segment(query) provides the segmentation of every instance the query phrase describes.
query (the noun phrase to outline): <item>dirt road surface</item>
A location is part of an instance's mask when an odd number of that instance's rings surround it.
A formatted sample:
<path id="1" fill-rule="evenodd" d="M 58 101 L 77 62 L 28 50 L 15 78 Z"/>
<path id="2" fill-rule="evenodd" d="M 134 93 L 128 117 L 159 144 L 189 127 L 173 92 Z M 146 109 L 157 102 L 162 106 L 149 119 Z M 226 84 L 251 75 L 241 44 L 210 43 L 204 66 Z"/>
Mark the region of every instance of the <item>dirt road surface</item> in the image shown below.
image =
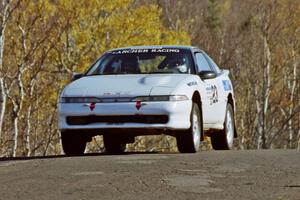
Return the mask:
<path id="1" fill-rule="evenodd" d="M 136 153 L 121 155 L 89 154 L 81 157 L 66 157 L 62 156 L 30 159 L 21 158 L 15 159 L 0 159 L 0 200 L 18 200 L 22 199 L 35 200 L 44 200 L 111 199 L 139 200 L 144 199 L 162 199 L 167 200 L 184 199 L 191 200 L 195 199 L 212 200 L 218 199 L 229 200 L 259 199 L 264 200 L 300 200 L 300 151 L 294 150 L 269 150 L 265 151 L 210 151 L 193 154 L 186 154 Z"/>

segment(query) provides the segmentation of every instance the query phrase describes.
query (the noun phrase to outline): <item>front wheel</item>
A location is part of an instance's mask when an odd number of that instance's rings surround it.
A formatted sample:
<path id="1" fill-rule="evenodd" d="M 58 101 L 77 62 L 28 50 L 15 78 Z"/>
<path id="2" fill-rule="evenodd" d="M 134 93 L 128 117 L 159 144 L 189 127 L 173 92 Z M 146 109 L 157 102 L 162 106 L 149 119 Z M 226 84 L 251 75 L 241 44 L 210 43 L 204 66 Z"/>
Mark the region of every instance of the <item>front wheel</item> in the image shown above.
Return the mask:
<path id="1" fill-rule="evenodd" d="M 69 132 L 61 132 L 61 137 L 62 147 L 66 155 L 71 156 L 76 156 L 84 154 L 84 153 L 86 146 L 86 142 L 87 142 L 84 137 L 83 137 L 79 134 L 73 133 L 75 134 L 73 134 Z"/>
<path id="2" fill-rule="evenodd" d="M 191 127 L 186 131 L 179 133 L 176 135 L 177 145 L 179 152 L 184 153 L 194 153 L 198 151 L 200 146 L 200 141 L 202 130 L 202 121 L 200 109 L 198 105 L 199 104 L 193 103 L 192 108 L 190 119 L 191 123 Z"/>
<path id="3" fill-rule="evenodd" d="M 233 148 L 234 132 L 235 131 L 234 118 L 233 109 L 231 104 L 228 104 L 226 109 L 226 113 L 223 130 L 220 131 L 212 134 L 211 137 L 211 142 L 213 149 L 218 150 L 229 150 Z"/>

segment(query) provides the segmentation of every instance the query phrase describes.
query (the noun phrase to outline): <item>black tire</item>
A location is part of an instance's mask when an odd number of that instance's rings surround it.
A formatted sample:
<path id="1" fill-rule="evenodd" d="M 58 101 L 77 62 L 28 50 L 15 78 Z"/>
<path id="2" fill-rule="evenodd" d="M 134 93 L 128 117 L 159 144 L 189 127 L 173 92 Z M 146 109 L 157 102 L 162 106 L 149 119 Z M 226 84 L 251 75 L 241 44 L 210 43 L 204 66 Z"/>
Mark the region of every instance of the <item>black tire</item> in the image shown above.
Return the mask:
<path id="1" fill-rule="evenodd" d="M 120 154 L 124 153 L 124 152 L 126 148 L 126 143 L 122 140 L 118 138 L 110 136 L 104 135 L 103 138 L 104 146 L 106 150 L 107 153 L 112 154 Z"/>
<path id="2" fill-rule="evenodd" d="M 74 156 L 83 155 L 86 147 L 86 140 L 80 135 L 75 133 L 73 134 L 69 132 L 63 132 L 62 131 L 61 136 L 62 147 L 66 155 L 70 156 Z"/>
<path id="3" fill-rule="evenodd" d="M 194 153 L 198 151 L 200 146 L 200 140 L 202 132 L 202 118 L 201 111 L 198 105 L 199 104 L 193 103 L 190 118 L 191 123 L 191 127 L 186 131 L 181 132 L 176 134 L 177 146 L 179 152 L 184 153 Z M 197 116 L 197 119 L 195 119 L 195 116 Z"/>
<path id="4" fill-rule="evenodd" d="M 225 121 L 224 122 L 224 129 L 220 131 L 211 134 L 211 142 L 213 149 L 218 150 L 229 150 L 233 148 L 234 129 L 235 127 L 234 122 L 234 118 L 233 109 L 231 104 L 227 104 Z M 231 117 L 231 124 L 229 121 L 228 116 L 229 114 Z M 228 125 L 228 123 L 230 123 L 232 128 L 233 129 L 229 130 L 230 128 Z M 231 133 L 228 132 L 230 131 Z M 230 133 L 230 137 L 229 135 Z"/>

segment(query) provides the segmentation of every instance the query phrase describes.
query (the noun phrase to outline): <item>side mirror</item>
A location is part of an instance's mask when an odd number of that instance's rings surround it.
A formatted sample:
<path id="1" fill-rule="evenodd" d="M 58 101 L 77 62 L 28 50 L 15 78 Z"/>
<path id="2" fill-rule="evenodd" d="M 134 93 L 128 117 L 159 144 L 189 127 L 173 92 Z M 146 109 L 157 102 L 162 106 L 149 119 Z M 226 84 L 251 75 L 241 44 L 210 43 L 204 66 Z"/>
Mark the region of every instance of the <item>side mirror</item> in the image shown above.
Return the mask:
<path id="1" fill-rule="evenodd" d="M 217 76 L 215 72 L 211 71 L 201 71 L 199 74 L 200 78 L 203 80 L 216 78 Z"/>
<path id="2" fill-rule="evenodd" d="M 80 73 L 73 73 L 72 77 L 72 81 L 74 81 L 81 78 L 81 76 L 82 78 L 84 74 Z"/>

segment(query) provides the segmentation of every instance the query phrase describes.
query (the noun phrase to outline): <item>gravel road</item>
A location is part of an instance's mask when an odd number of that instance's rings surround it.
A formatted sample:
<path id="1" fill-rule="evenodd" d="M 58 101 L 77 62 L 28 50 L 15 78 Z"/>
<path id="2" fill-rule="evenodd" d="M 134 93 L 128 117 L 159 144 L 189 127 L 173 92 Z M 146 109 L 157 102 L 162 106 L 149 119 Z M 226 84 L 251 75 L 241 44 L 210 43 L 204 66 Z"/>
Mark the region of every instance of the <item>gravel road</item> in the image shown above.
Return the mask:
<path id="1" fill-rule="evenodd" d="M 126 199 L 130 200 L 157 199 L 172 200 L 176 199 L 231 200 L 257 199 L 268 200 L 300 200 L 300 151 L 294 150 L 268 150 L 264 151 L 205 151 L 194 154 L 180 154 L 174 153 L 170 154 L 152 153 L 136 153 L 121 155 L 90 154 L 80 157 L 66 157 L 62 156 L 28 159 L 24 158 L 10 159 L 0 159 L 0 200 L 18 200 L 22 199 L 39 200 L 49 199 L 53 200 L 102 199 Z"/>

